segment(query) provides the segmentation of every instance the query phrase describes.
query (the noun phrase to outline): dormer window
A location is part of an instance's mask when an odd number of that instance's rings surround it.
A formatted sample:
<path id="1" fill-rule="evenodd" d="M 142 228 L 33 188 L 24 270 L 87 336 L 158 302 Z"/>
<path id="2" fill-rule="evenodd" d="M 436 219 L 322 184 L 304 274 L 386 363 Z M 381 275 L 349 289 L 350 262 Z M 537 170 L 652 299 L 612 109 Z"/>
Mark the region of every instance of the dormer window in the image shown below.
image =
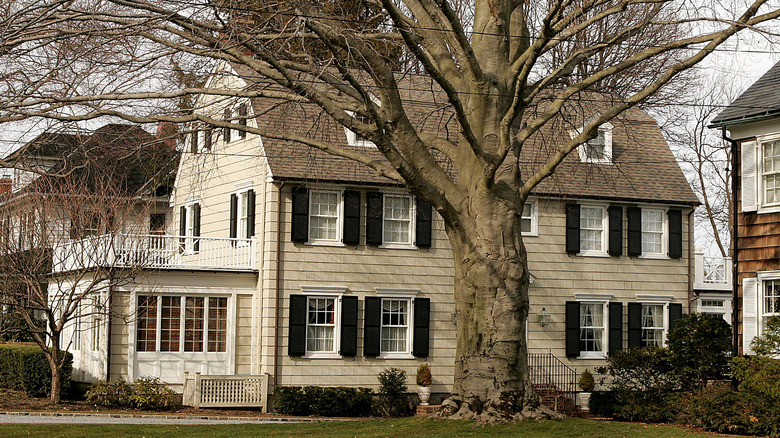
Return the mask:
<path id="1" fill-rule="evenodd" d="M 585 163 L 612 164 L 612 133 L 613 125 L 608 122 L 599 127 L 597 136 L 585 143 L 580 145 L 578 149 L 581 162 Z"/>
<path id="2" fill-rule="evenodd" d="M 345 129 L 347 140 L 349 146 L 360 146 L 367 147 L 365 146 L 375 147 L 375 144 L 373 142 L 357 133 L 345 127 Z M 369 125 L 373 124 L 373 120 L 368 117 L 352 112 L 348 112 L 348 114 L 358 121 L 365 124 Z"/>

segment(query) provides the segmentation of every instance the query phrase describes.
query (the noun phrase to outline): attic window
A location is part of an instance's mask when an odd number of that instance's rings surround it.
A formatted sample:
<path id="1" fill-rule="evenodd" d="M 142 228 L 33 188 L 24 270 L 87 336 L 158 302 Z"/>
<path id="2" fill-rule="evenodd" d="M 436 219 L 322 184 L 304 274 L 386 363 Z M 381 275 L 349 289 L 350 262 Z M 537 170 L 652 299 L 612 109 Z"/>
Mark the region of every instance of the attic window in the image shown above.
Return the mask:
<path id="1" fill-rule="evenodd" d="M 608 164 L 612 164 L 612 133 L 613 125 L 608 122 L 599 127 L 597 136 L 587 142 L 580 145 L 578 149 L 581 162 L 585 163 Z"/>
<path id="2" fill-rule="evenodd" d="M 345 127 L 348 145 L 351 146 L 375 147 L 375 144 L 373 142 L 357 133 Z M 348 112 L 348 114 L 358 121 L 362 123 L 370 125 L 373 124 L 373 120 L 368 117 L 358 114 L 352 112 Z"/>

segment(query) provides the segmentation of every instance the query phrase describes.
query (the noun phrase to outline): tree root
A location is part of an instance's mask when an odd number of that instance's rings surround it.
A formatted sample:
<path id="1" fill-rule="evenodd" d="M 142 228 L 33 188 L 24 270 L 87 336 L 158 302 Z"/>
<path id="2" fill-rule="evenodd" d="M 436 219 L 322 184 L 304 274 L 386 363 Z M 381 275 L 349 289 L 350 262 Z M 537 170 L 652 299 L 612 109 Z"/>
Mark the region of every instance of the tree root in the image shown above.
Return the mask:
<path id="1" fill-rule="evenodd" d="M 442 403 L 442 409 L 438 415 L 441 419 L 466 420 L 476 421 L 479 425 L 492 424 L 496 424 L 529 419 L 541 419 L 564 418 L 562 414 L 553 411 L 546 406 L 539 403 L 537 398 L 534 397 L 527 400 L 522 409 L 518 411 L 507 410 L 505 403 L 478 402 L 463 402 L 451 396 Z"/>

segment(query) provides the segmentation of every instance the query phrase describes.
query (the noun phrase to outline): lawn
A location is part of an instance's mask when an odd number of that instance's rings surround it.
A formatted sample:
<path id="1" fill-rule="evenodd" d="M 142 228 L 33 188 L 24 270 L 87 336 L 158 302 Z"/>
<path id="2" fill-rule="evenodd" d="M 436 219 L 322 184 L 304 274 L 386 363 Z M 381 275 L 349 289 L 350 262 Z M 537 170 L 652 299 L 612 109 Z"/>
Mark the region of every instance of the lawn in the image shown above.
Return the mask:
<path id="1" fill-rule="evenodd" d="M 561 438 L 566 437 L 641 437 L 654 438 L 677 437 L 700 437 L 713 435 L 683 429 L 672 426 L 573 419 L 542 421 L 532 421 L 494 426 L 477 426 L 472 422 L 435 420 L 416 418 L 368 420 L 319 423 L 291 424 L 188 426 L 118 425 L 0 425 L 0 434 L 3 438 L 16 437 L 43 437 L 47 438 L 70 437 L 98 438 L 113 437 L 272 437 L 279 438 L 324 437 L 347 437 L 406 438 L 423 437 L 427 438 L 478 437 L 500 438 L 505 437 Z"/>

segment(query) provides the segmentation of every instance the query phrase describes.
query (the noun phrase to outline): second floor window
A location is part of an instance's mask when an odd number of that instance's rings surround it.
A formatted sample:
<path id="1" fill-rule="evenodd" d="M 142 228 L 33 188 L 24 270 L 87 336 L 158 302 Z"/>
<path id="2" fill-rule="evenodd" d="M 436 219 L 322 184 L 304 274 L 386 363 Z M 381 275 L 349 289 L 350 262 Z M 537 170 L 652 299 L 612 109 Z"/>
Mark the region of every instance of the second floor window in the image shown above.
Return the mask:
<path id="1" fill-rule="evenodd" d="M 337 242 L 340 240 L 339 235 L 339 214 L 341 206 L 341 193 L 338 191 L 322 191 L 314 190 L 310 192 L 309 223 L 309 239 L 312 241 L 330 241 Z"/>
<path id="2" fill-rule="evenodd" d="M 780 139 L 774 141 L 766 142 L 761 144 L 762 156 L 761 177 L 762 181 L 764 205 L 780 204 Z"/>
<path id="3" fill-rule="evenodd" d="M 642 254 L 664 254 L 664 239 L 665 215 L 663 210 L 657 209 L 647 209 L 643 208 L 641 211 L 641 234 L 641 238 Z"/>
<path id="4" fill-rule="evenodd" d="M 584 253 L 591 252 L 604 252 L 604 236 L 605 224 L 604 215 L 605 209 L 601 207 L 582 206 L 580 214 L 580 251 Z"/>
<path id="5" fill-rule="evenodd" d="M 412 244 L 412 228 L 413 206 L 412 197 L 404 195 L 396 195 L 384 194 L 384 201 L 383 226 L 383 244 L 404 244 L 408 245 Z"/>

